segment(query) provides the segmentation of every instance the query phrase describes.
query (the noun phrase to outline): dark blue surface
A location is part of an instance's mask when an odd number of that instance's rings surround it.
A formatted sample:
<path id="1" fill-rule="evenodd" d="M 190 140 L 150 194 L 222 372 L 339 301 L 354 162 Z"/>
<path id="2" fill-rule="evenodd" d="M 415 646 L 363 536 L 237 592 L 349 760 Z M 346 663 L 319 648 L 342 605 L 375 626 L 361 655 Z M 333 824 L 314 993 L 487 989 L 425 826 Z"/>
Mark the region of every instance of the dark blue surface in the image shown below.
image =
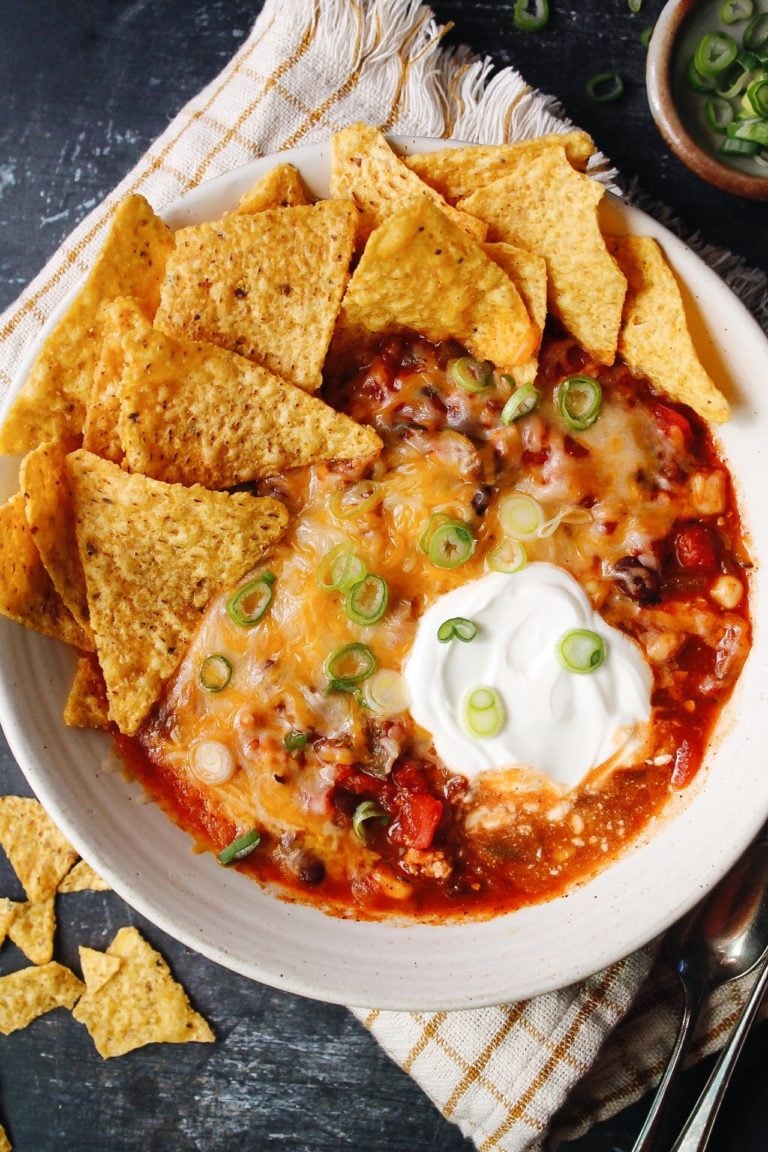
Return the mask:
<path id="1" fill-rule="evenodd" d="M 122 924 L 135 922 L 165 955 L 220 1038 L 216 1046 L 154 1047 L 103 1063 L 81 1027 L 61 1010 L 41 1019 L 26 1030 L 0 1040 L 0 1112 L 18 1152 L 156 1152 L 253 1152 L 260 1149 L 323 1152 L 364 1148 L 368 1152 L 457 1152 L 471 1147 L 344 1009 L 316 1004 L 248 982 L 191 953 L 136 916 L 112 893 L 71 895 L 56 947 L 61 960 L 75 964 L 77 943 L 103 948 Z M 218 72 L 245 37 L 260 4 L 234 0 L 0 0 L 0 308 L 11 301 L 83 215 L 120 179 L 181 106 Z M 525 36 L 511 29 L 511 4 L 456 2 L 434 4 L 439 20 L 457 24 L 447 42 L 467 42 L 499 64 L 515 63 L 531 83 L 558 96 L 570 118 L 588 130 L 627 178 L 637 177 L 645 191 L 668 204 L 688 228 L 768 269 L 768 208 L 728 198 L 700 183 L 666 152 L 652 124 L 644 98 L 641 30 L 659 13 L 660 3 L 647 1 L 642 14 L 632 17 L 624 0 L 565 5 L 551 0 L 552 21 L 542 36 Z M 764 1024 L 753 1033 L 711 1145 L 713 1152 L 763 1152 L 768 1146 L 768 1095 L 763 1087 L 768 1038 Z M 568 1147 L 570 1152 L 629 1152 L 648 1104 L 647 1099 Z M 591 75 L 610 66 L 624 75 L 627 93 L 621 103 L 603 107 L 590 102 L 583 88 Z M 4 746 L 0 752 L 0 792 L 29 791 Z M 685 1075 L 675 1115 L 690 1107 L 708 1069 L 708 1062 Z M 0 893 L 21 897 L 4 860 L 0 860 Z M 8 944 L 0 956 L 0 974 L 20 966 L 20 954 Z"/>

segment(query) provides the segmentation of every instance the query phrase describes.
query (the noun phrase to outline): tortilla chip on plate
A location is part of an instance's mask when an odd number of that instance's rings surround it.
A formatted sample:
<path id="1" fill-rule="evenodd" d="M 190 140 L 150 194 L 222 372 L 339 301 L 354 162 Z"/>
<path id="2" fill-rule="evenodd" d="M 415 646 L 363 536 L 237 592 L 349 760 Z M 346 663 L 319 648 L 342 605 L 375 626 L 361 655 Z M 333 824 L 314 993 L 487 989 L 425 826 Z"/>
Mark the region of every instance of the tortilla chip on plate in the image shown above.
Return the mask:
<path id="1" fill-rule="evenodd" d="M 72 869 L 63 879 L 58 887 L 58 893 L 65 894 L 86 891 L 111 891 L 110 887 L 86 861 L 81 859 L 76 863 Z"/>
<path id="2" fill-rule="evenodd" d="M 394 151 L 380 130 L 358 122 L 332 136 L 332 153 L 330 187 L 332 197 L 352 199 L 358 209 L 357 244 L 361 248 L 372 231 L 401 208 L 404 202 L 425 195 L 436 204 L 452 222 L 477 240 L 485 240 L 486 228 L 481 221 L 449 205 L 442 196 L 411 171 Z"/>
<path id="3" fill-rule="evenodd" d="M 104 955 L 112 961 L 99 964 L 93 950 L 81 949 L 81 959 L 87 988 L 73 1012 L 74 1018 L 86 1026 L 100 1055 L 105 1059 L 117 1056 L 151 1043 L 213 1042 L 215 1037 L 207 1022 L 191 1006 L 184 990 L 173 977 L 163 957 L 146 942 L 134 927 L 125 927 L 120 930 Z"/>
<path id="4" fill-rule="evenodd" d="M 78 858 L 78 854 L 65 838 L 36 799 L 22 796 L 1 796 L 0 801 L 0 842 L 30 901 L 37 902 L 45 900 L 54 894 L 60 881 Z"/>
<path id="5" fill-rule="evenodd" d="M 168 335 L 216 344 L 244 356 L 305 390 L 314 392 L 322 382 L 321 370 L 348 275 L 354 240 L 355 209 L 348 201 L 335 200 L 312 205 L 268 210 L 248 215 L 232 214 L 220 221 L 188 227 L 176 232 L 176 248 L 169 260 L 155 325 Z"/>
<path id="6" fill-rule="evenodd" d="M 24 493 L 18 492 L 0 508 L 0 613 L 37 632 L 47 635 L 84 650 L 92 647 L 91 641 L 69 611 L 52 581 L 43 563 L 25 514 Z"/>
<path id="7" fill-rule="evenodd" d="M 485 243 L 484 250 L 501 268 L 515 285 L 524 303 L 530 317 L 543 332 L 547 313 L 547 282 L 546 263 L 543 258 L 534 253 L 503 243 Z M 518 387 L 535 381 L 538 369 L 537 349 L 527 360 L 510 368 L 510 373 Z"/>
<path id="8" fill-rule="evenodd" d="M 530 139 L 495 145 L 468 145 L 431 152 L 414 154 L 404 157 L 405 165 L 450 202 L 454 203 L 506 174 L 510 164 L 522 159 L 527 161 L 552 147 L 564 147 L 569 164 L 582 172 L 596 150 L 593 139 L 584 131 L 574 130 L 564 133 L 552 133 Z"/>
<path id="9" fill-rule="evenodd" d="M 21 463 L 20 481 L 24 496 L 26 518 L 40 557 L 59 595 L 86 635 L 90 637 L 85 582 L 76 546 L 72 500 L 65 460 L 68 454 L 76 445 L 75 441 L 57 440 L 43 443 L 26 455 Z"/>
<path id="10" fill-rule="evenodd" d="M 510 163 L 510 173 L 459 202 L 461 206 L 488 222 L 490 241 L 502 241 L 540 254 L 546 261 L 548 277 L 548 299 L 550 310 L 586 351 L 600 363 L 608 365 L 614 363 L 627 281 L 607 247 L 598 223 L 598 206 L 604 194 L 602 185 L 572 168 L 562 147 L 552 147 L 533 158 Z"/>
<path id="11" fill-rule="evenodd" d="M 434 341 L 453 339 L 460 341 L 472 355 L 506 370 L 525 361 L 538 346 L 541 331 L 531 320 L 516 286 L 496 262 L 487 255 L 482 245 L 454 225 L 429 199 L 421 197 L 388 219 L 372 233 L 344 297 L 331 355 L 334 366 L 345 357 L 364 354 L 374 334 L 396 331 L 416 331 Z"/>
<path id="12" fill-rule="evenodd" d="M 145 329 L 152 317 L 146 314 L 139 300 L 133 297 L 118 297 L 107 305 L 104 312 L 104 334 L 100 356 L 95 371 L 92 388 L 88 400 L 84 425 L 82 447 L 117 464 L 121 464 L 123 455 L 117 428 L 119 416 L 121 380 L 123 360 L 123 339 L 135 328 Z"/>
<path id="13" fill-rule="evenodd" d="M 0 977 L 0 1034 L 7 1035 L 26 1026 L 39 1016 L 58 1007 L 72 1008 L 85 989 L 85 985 L 66 967 L 55 961 L 43 965 L 28 967 Z"/>
<path id="14" fill-rule="evenodd" d="M 277 165 L 241 197 L 234 212 L 238 214 L 251 214 L 273 208 L 290 207 L 310 204 L 301 176 L 296 168 L 287 162 Z"/>
<path id="15" fill-rule="evenodd" d="M 137 474 L 129 475 L 113 464 L 81 449 L 67 457 L 73 492 L 78 546 L 85 574 L 91 624 L 107 689 L 110 718 L 125 735 L 134 733 L 180 661 L 209 600 L 220 589 L 234 583 L 257 564 L 264 551 L 282 535 L 289 517 L 283 505 L 273 499 L 210 491 L 200 486 L 171 485 Z"/>
<path id="16" fill-rule="evenodd" d="M 104 730 L 109 730 L 110 726 L 108 703 L 105 682 L 98 659 L 94 653 L 87 653 L 78 658 L 73 680 L 63 712 L 63 718 L 66 726 Z"/>
<path id="17" fill-rule="evenodd" d="M 53 956 L 56 921 L 53 895 L 41 901 L 20 903 L 8 931 L 8 936 L 32 963 L 40 965 L 50 962 Z"/>
<path id="18" fill-rule="evenodd" d="M 654 388 L 678 402 L 686 404 L 706 420 L 722 423 L 730 418 L 730 405 L 700 363 L 687 326 L 683 301 L 677 281 L 659 246 L 653 238 L 641 236 L 608 237 L 608 245 L 627 278 L 628 286 L 618 350 L 630 369 L 646 376 Z"/>
<path id="19" fill-rule="evenodd" d="M 41 442 L 81 433 L 94 373 L 99 356 L 104 322 L 102 312 L 104 304 L 118 296 L 131 295 L 138 297 L 152 316 L 157 306 L 166 260 L 173 247 L 172 233 L 141 195 L 129 195 L 118 205 L 104 245 L 87 279 L 67 311 L 47 338 L 0 431 L 0 453 L 24 453 Z"/>
<path id="20" fill-rule="evenodd" d="M 125 341 L 119 433 L 125 455 L 124 467 L 167 482 L 202 485 L 215 489 L 228 488 L 291 468 L 318 462 L 374 458 L 381 450 L 381 441 L 375 432 L 242 357 L 213 345 L 174 340 L 146 324 L 144 332 Z"/>

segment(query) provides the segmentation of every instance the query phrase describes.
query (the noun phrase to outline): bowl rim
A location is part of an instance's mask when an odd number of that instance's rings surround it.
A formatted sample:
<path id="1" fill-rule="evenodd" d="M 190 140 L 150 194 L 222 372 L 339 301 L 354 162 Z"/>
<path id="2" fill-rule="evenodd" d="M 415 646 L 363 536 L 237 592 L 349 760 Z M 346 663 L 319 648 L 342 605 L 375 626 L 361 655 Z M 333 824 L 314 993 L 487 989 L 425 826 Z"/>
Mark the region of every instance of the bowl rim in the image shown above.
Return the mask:
<path id="1" fill-rule="evenodd" d="M 676 157 L 697 176 L 723 191 L 746 199 L 768 200 L 768 176 L 753 176 L 720 162 L 691 136 L 680 117 L 672 95 L 671 70 L 678 34 L 686 18 L 704 0 L 668 0 L 659 17 L 650 40 L 646 62 L 646 84 L 647 98 L 653 119 L 662 137 Z"/>

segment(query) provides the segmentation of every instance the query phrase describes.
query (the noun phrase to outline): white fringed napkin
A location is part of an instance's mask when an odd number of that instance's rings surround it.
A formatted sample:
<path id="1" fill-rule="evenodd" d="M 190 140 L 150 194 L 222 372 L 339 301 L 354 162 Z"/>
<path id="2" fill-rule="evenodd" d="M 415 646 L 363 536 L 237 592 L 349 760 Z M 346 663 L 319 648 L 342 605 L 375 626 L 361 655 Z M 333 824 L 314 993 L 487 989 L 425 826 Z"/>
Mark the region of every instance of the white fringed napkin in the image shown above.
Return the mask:
<path id="1" fill-rule="evenodd" d="M 492 74 L 491 66 L 464 49 L 445 51 L 431 11 L 416 0 L 268 0 L 243 46 L 215 80 L 189 103 L 112 194 L 77 227 L 39 276 L 0 319 L 0 397 L 8 390 L 16 364 L 52 311 L 85 272 L 100 246 L 114 205 L 128 192 L 141 191 L 158 210 L 194 185 L 262 155 L 323 139 L 349 122 L 364 120 L 393 133 L 498 142 L 566 128 L 554 101 L 535 92 L 511 68 Z M 526 1002 L 463 1012 L 421 1014 L 373 1011 L 356 1013 L 390 1054 L 424 1088 L 440 1110 L 483 1150 L 511 1152 L 551 1148 L 635 1100 L 660 1075 L 676 1025 L 676 987 L 661 963 L 652 969 L 655 946 L 650 946 L 579 985 Z M 726 254 L 704 249 L 703 253 L 765 322 L 765 279 Z M 731 1025 L 745 994 L 743 987 L 721 995 L 703 1025 L 698 1053 L 711 1051 Z M 596 173 L 609 182 L 614 174 L 598 163 Z"/>

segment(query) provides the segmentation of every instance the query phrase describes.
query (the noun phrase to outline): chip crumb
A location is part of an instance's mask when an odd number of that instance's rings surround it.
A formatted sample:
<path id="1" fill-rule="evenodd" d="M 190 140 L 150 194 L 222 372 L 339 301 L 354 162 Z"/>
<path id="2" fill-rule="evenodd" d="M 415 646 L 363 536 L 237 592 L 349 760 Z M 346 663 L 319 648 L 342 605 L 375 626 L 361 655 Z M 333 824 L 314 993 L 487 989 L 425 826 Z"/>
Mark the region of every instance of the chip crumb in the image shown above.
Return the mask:
<path id="1" fill-rule="evenodd" d="M 62 834 L 36 799 L 18 796 L 1 796 L 0 801 L 0 841 L 30 901 L 41 902 L 54 894 L 60 881 L 78 858 L 78 854 Z"/>
<path id="2" fill-rule="evenodd" d="M 79 860 L 62 880 L 58 888 L 58 893 L 70 893 L 86 891 L 112 891 L 108 883 L 84 860 Z"/>
<path id="3" fill-rule="evenodd" d="M 72 1008 L 85 989 L 85 985 L 76 977 L 72 971 L 56 961 L 51 961 L 43 965 L 29 967 L 18 970 L 0 978 L 0 1034 L 7 1035 L 25 1027 L 38 1017 L 58 1007 Z"/>

